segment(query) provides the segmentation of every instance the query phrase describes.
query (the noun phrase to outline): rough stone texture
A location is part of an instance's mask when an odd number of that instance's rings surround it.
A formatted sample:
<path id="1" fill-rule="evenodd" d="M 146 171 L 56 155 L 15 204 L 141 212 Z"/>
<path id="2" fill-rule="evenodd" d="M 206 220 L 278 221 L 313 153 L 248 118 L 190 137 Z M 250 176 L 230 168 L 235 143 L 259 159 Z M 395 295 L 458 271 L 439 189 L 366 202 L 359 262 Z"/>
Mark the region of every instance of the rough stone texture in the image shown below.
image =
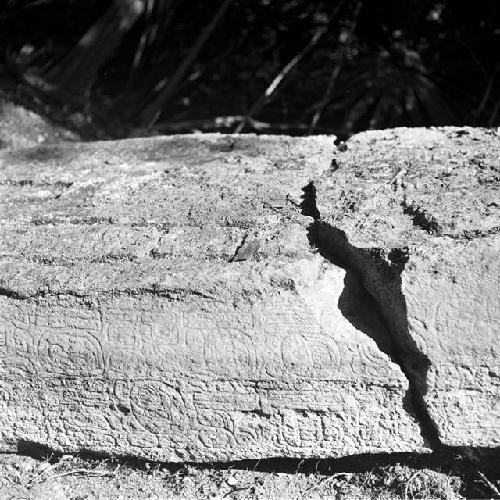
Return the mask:
<path id="1" fill-rule="evenodd" d="M 76 141 L 80 139 L 77 134 L 61 127 L 51 123 L 45 118 L 21 106 L 6 100 L 0 89 L 0 149 L 10 149 L 25 148 L 45 144 L 64 141 Z"/>
<path id="2" fill-rule="evenodd" d="M 376 300 L 397 346 L 398 358 L 418 392 L 421 412 L 431 416 L 427 431 L 446 445 L 459 446 L 490 447 L 500 446 L 500 259 L 499 255 L 500 243 L 500 135 L 498 130 L 445 128 L 441 129 L 400 129 L 363 133 L 350 140 L 345 151 L 336 153 L 331 169 L 315 182 L 318 214 L 314 230 L 316 243 L 323 254 L 355 271 L 362 279 L 364 286 Z"/>
<path id="3" fill-rule="evenodd" d="M 412 392 L 378 308 L 354 272 L 335 265 L 314 248 L 314 191 L 309 180 L 320 177 L 329 167 L 335 149 L 332 138 L 234 137 L 207 135 L 44 147 L 0 154 L 0 449 L 12 450 L 22 442 L 36 442 L 67 453 L 82 450 L 171 461 L 229 460 L 275 456 L 331 457 L 349 454 L 429 450 L 411 406 Z"/>

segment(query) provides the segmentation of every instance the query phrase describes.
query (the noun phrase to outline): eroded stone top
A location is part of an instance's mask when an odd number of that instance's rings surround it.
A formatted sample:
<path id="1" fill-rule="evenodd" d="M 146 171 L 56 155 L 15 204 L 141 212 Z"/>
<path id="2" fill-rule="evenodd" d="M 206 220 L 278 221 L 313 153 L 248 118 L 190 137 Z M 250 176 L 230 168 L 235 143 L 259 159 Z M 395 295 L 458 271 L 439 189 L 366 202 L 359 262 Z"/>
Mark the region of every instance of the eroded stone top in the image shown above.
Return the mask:
<path id="1" fill-rule="evenodd" d="M 446 127 L 438 129 L 426 129 L 402 128 L 383 131 L 369 131 L 354 136 L 348 143 L 346 152 L 337 152 L 331 169 L 318 180 L 317 203 L 322 219 L 347 232 L 351 243 L 361 247 L 394 248 L 417 244 L 436 236 L 467 240 L 500 232 L 500 202 L 499 195 L 500 173 L 500 136 L 497 130 Z"/>
<path id="2" fill-rule="evenodd" d="M 0 227 L 4 236 L 0 242 L 2 286 L 18 294 L 32 294 L 42 290 L 60 291 L 69 290 L 90 294 L 95 290 L 128 290 L 146 288 L 158 290 L 170 288 L 203 290 L 232 279 L 235 270 L 248 267 L 250 271 L 239 274 L 252 283 L 251 276 L 265 273 L 265 258 L 296 260 L 309 252 L 307 239 L 298 236 L 306 233 L 307 218 L 300 216 L 301 188 L 324 170 L 334 149 L 333 138 L 319 137 L 301 139 L 246 136 L 236 137 L 214 135 L 184 136 L 44 147 L 14 152 L 5 152 L 0 155 Z M 226 263 L 234 258 L 234 266 L 228 268 Z"/>

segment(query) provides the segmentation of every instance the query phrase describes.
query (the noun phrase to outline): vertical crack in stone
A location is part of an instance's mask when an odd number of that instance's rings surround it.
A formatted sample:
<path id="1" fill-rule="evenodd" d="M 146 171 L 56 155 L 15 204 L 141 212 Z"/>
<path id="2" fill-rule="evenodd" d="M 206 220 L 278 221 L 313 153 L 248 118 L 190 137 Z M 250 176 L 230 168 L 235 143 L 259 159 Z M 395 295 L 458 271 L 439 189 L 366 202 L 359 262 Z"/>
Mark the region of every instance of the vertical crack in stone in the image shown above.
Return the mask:
<path id="1" fill-rule="evenodd" d="M 435 450 L 441 448 L 438 431 L 428 412 L 424 397 L 427 391 L 427 373 L 430 366 L 430 360 L 419 348 L 409 333 L 406 302 L 402 289 L 401 275 L 409 258 L 408 248 L 395 248 L 388 252 L 378 248 L 358 248 L 351 244 L 343 231 L 321 220 L 321 216 L 316 204 L 316 188 L 311 181 L 303 190 L 301 209 L 303 215 L 312 217 L 313 221 L 308 228 L 308 238 L 310 245 L 316 249 L 325 260 L 346 270 L 345 287 L 338 305 L 341 312 L 355 327 L 372 338 L 380 349 L 399 365 L 410 385 L 405 398 L 407 410 L 414 415 L 420 425 L 422 436 L 428 445 Z M 353 280 L 359 281 L 376 307 L 390 335 L 390 339 L 384 339 L 368 326 L 353 322 L 354 317 L 346 308 L 347 298 L 352 292 L 356 293 Z M 363 298 L 358 297 L 357 301 L 358 305 Z"/>
<path id="2" fill-rule="evenodd" d="M 243 254 L 243 251 L 246 241 L 248 237 L 248 234 L 245 234 L 242 238 L 239 245 L 238 246 L 235 251 L 234 254 L 229 260 L 230 263 L 240 260 L 242 260 L 243 259 L 239 258 L 240 250 Z"/>

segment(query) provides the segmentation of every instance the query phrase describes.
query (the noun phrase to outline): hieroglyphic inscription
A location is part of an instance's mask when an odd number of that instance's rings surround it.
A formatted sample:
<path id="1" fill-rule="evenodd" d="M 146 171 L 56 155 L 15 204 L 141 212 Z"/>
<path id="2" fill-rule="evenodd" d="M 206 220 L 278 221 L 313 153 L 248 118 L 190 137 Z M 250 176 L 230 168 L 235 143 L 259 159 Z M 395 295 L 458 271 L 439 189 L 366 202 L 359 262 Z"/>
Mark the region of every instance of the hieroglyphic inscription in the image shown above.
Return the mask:
<path id="1" fill-rule="evenodd" d="M 40 337 L 38 343 L 38 356 L 41 368 L 48 374 L 56 374 L 68 376 L 83 375 L 92 375 L 101 374 L 104 369 L 104 364 L 102 348 L 100 341 L 95 336 L 88 332 L 82 331 L 54 331 L 54 329 L 47 329 Z"/>
<path id="2" fill-rule="evenodd" d="M 153 377 L 161 373 L 171 374 L 186 371 L 204 376 L 275 378 L 291 377 L 338 378 L 353 372 L 362 376 L 384 378 L 390 376 L 390 359 L 380 352 L 373 342 L 361 335 L 352 342 L 336 342 L 336 331 L 347 326 L 342 324 L 331 324 L 331 331 L 325 331 L 301 301 L 288 299 L 278 303 L 257 303 L 244 309 L 227 304 L 207 304 L 203 307 L 188 305 L 154 304 L 146 307 L 136 300 L 130 300 L 121 307 L 86 307 L 82 313 L 73 305 L 64 316 L 62 307 L 54 306 L 41 312 L 39 307 L 26 319 L 21 328 L 12 326 L 1 331 L 3 361 L 11 354 L 35 364 L 41 377 L 59 374 L 90 376 L 107 373 L 111 376 L 132 370 L 138 376 Z"/>
<path id="3" fill-rule="evenodd" d="M 200 304 L 162 302 L 156 298 L 152 303 L 118 296 L 105 303 L 97 302 L 68 307 L 53 303 L 34 307 L 32 314 L 19 317 L 2 330 L 0 346 L 3 361 L 11 358 L 21 367 L 21 360 L 29 360 L 34 366 L 16 395 L 25 404 L 36 394 L 37 407 L 32 406 L 29 418 L 32 429 L 44 429 L 49 422 L 51 443 L 58 446 L 89 447 L 93 449 L 137 450 L 166 457 L 187 459 L 205 452 L 222 457 L 274 454 L 286 449 L 299 454 L 313 453 L 326 455 L 352 438 L 353 450 L 360 439 L 359 403 L 354 397 L 346 399 L 345 380 L 364 371 L 368 373 L 387 364 L 386 358 L 372 354 L 367 343 L 338 344 L 335 331 L 343 325 L 332 324 L 329 332 L 319 324 L 299 298 L 281 297 L 275 302 L 255 302 L 245 307 L 207 301 Z M 4 384 L 0 406 L 12 402 L 13 387 Z M 22 436 L 35 439 L 37 430 Z M 374 442 L 379 438 L 373 434 L 370 439 Z M 363 426 L 372 426 L 368 420 Z"/>
<path id="4" fill-rule="evenodd" d="M 139 381 L 135 381 L 131 394 L 131 408 L 134 416 L 137 420 L 145 429 L 154 434 L 176 432 L 183 431 L 186 426 L 186 420 L 187 414 L 184 403 L 178 391 L 169 386 L 164 382 L 152 380 L 143 380 Z"/>

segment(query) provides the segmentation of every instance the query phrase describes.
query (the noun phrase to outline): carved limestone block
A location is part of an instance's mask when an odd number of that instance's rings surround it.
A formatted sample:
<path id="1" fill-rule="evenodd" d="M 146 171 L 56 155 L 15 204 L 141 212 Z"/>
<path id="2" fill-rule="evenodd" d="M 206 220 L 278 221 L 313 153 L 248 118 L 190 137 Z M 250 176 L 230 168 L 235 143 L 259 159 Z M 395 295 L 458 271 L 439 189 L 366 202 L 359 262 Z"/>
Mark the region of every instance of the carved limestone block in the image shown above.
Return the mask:
<path id="1" fill-rule="evenodd" d="M 413 391 L 401 369 L 384 317 L 356 274 L 324 257 L 311 238 L 314 219 L 306 214 L 311 195 L 303 188 L 329 168 L 335 148 L 332 137 L 297 138 L 205 135 L 52 146 L 0 153 L 0 448 L 10 451 L 24 441 L 42 444 L 63 452 L 88 451 L 170 461 L 213 461 L 281 456 L 298 457 L 329 457 L 365 453 L 426 451 L 430 448 L 412 407 Z M 252 243 L 252 251 L 239 250 Z"/>

